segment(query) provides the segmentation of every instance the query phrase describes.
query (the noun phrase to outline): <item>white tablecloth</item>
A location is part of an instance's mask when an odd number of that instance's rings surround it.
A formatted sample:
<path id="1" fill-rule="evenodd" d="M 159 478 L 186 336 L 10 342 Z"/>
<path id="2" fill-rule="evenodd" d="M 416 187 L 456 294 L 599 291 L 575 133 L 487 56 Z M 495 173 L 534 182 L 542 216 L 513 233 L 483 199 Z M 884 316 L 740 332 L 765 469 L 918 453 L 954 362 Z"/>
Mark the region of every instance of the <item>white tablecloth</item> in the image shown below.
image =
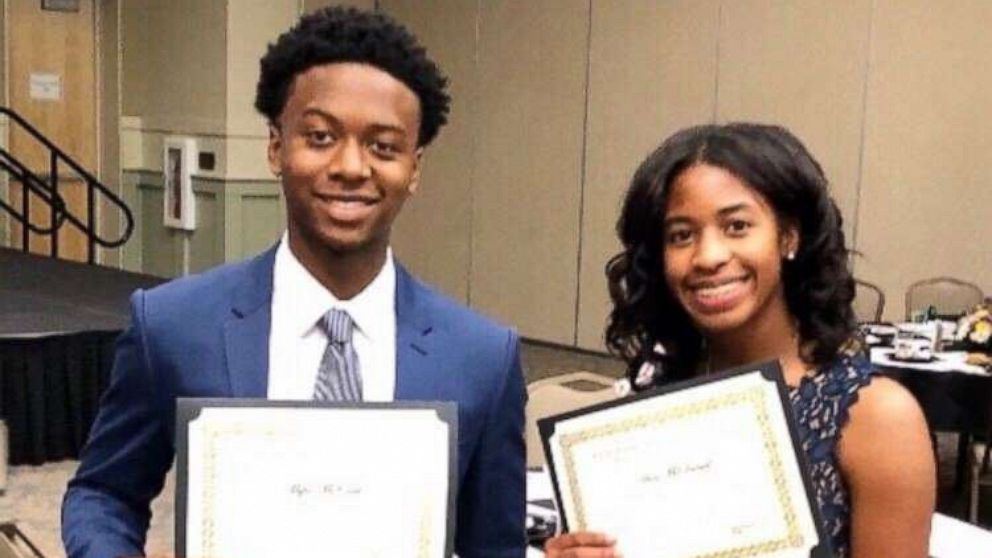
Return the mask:
<path id="1" fill-rule="evenodd" d="M 935 558 L 963 558 L 992 557 L 992 532 L 954 518 L 935 512 L 932 521 L 929 554 Z M 527 477 L 528 501 L 546 499 L 552 490 L 548 474 L 544 470 L 537 472 L 529 471 Z M 537 558 L 545 556 L 542 551 L 528 546 L 526 558 Z"/>
<path id="2" fill-rule="evenodd" d="M 992 532 L 976 526 L 942 514 L 935 513 L 932 522 L 929 553 L 935 558 L 963 558 L 992 557 Z"/>
<path id="3" fill-rule="evenodd" d="M 871 362 L 879 366 L 887 366 L 935 372 L 958 372 L 988 376 L 989 374 L 983 367 L 965 363 L 967 353 L 963 351 L 941 352 L 936 353 L 937 360 L 927 363 L 922 363 L 893 360 L 890 355 L 893 349 L 885 347 L 873 347 L 870 354 Z"/>

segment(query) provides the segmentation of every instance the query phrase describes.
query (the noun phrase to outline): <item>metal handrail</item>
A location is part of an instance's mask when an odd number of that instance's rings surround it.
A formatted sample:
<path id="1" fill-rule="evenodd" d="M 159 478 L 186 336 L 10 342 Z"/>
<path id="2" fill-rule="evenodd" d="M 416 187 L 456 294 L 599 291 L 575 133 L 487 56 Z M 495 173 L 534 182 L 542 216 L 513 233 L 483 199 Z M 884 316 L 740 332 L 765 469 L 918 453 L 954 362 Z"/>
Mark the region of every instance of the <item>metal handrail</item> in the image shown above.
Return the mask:
<path id="1" fill-rule="evenodd" d="M 50 172 L 50 183 L 40 179 L 22 164 L 17 164 L 26 172 L 10 173 L 20 180 L 23 187 L 30 188 L 38 194 L 39 189 L 46 190 L 52 197 L 40 196 L 48 202 L 52 212 L 51 226 L 54 230 L 44 234 L 52 234 L 52 253 L 57 256 L 57 236 L 54 232 L 67 220 L 87 236 L 90 262 L 95 262 L 95 245 L 111 248 L 121 246 L 130 238 L 134 228 L 134 215 L 124 201 L 20 115 L 8 107 L 0 107 L 0 115 L 5 115 L 49 150 Z M 58 165 L 60 161 L 67 165 L 80 177 L 85 181 L 87 189 L 87 214 L 85 223 L 78 217 L 70 212 L 58 192 Z M 125 223 L 123 231 L 119 237 L 114 239 L 103 238 L 96 232 L 95 213 L 96 192 L 100 192 L 105 200 L 116 206 L 123 214 Z M 30 217 L 25 208 L 24 215 L 19 216 L 4 202 L 2 206 L 22 222 Z M 0 152 L 10 161 L 16 161 L 12 154 L 0 148 Z M 27 209 L 27 192 L 25 192 L 24 204 Z M 31 230 L 38 231 L 32 225 Z"/>
<path id="2" fill-rule="evenodd" d="M 22 225 L 37 234 L 43 235 L 54 234 L 61 226 L 66 219 L 67 212 L 64 199 L 57 193 L 49 190 L 49 185 L 26 167 L 19 161 L 10 157 L 8 153 L 0 148 L 0 169 L 5 170 L 21 183 L 25 189 L 29 189 L 47 203 L 57 215 L 55 221 L 47 228 L 42 228 L 31 222 L 27 215 L 18 214 L 17 209 L 0 199 L 0 206 Z"/>

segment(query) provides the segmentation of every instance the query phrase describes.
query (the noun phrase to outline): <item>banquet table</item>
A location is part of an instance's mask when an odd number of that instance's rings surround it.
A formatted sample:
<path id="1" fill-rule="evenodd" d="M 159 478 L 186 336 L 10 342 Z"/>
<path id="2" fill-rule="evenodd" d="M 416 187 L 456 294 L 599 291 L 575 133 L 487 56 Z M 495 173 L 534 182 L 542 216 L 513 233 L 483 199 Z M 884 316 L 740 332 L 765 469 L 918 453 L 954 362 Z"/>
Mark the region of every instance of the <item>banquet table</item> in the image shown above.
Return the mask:
<path id="1" fill-rule="evenodd" d="M 959 488 L 963 482 L 967 454 L 973 435 L 986 436 L 992 426 L 992 376 L 987 369 L 965 363 L 966 353 L 958 351 L 938 352 L 934 361 L 929 363 L 902 362 L 891 359 L 891 348 L 875 347 L 871 349 L 871 360 L 884 375 L 897 381 L 909 390 L 919 402 L 932 432 L 947 432 L 959 434 L 958 456 L 955 476 Z"/>
<path id="2" fill-rule="evenodd" d="M 992 406 L 992 375 L 981 367 L 967 364 L 964 352 L 939 352 L 935 354 L 936 360 L 930 363 L 900 362 L 891 358 L 890 349 L 877 347 L 871 349 L 871 360 L 883 374 L 896 380 L 906 387 L 917 398 L 933 431 L 976 434 L 985 433 L 988 428 Z"/>

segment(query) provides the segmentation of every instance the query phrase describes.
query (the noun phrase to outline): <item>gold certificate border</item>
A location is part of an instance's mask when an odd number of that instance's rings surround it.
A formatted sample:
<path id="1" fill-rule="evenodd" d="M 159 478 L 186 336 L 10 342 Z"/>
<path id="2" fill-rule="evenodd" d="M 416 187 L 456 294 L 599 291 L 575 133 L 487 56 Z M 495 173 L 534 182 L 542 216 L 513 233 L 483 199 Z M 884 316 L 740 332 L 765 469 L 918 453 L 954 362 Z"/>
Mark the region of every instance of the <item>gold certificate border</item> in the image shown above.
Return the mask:
<path id="1" fill-rule="evenodd" d="M 752 405 L 762 436 L 763 445 L 787 532 L 782 536 L 744 546 L 696 555 L 690 558 L 721 558 L 761 556 L 789 548 L 798 548 L 804 543 L 793 501 L 789 492 L 784 465 L 781 459 L 777 440 L 772 430 L 771 421 L 767 411 L 767 395 L 764 387 L 756 387 L 734 393 L 726 394 L 656 412 L 633 417 L 617 423 L 593 427 L 562 435 L 560 444 L 562 449 L 564 465 L 575 510 L 576 529 L 580 531 L 587 529 L 585 513 L 581 488 L 577 480 L 574 451 L 578 445 L 599 438 L 632 431 L 737 405 Z"/>
<path id="2" fill-rule="evenodd" d="M 201 522 L 202 542 L 202 556 L 214 557 L 219 555 L 216 548 L 216 534 L 215 509 L 217 468 L 216 464 L 217 446 L 221 439 L 245 436 L 250 436 L 257 439 L 263 437 L 271 439 L 283 438 L 282 434 L 275 429 L 249 429 L 236 425 L 213 426 L 207 425 L 205 429 L 206 444 L 203 463 L 204 468 L 202 497 L 203 515 Z M 419 530 L 417 558 L 430 558 L 433 505 L 428 501 L 424 503 L 419 523 Z"/>

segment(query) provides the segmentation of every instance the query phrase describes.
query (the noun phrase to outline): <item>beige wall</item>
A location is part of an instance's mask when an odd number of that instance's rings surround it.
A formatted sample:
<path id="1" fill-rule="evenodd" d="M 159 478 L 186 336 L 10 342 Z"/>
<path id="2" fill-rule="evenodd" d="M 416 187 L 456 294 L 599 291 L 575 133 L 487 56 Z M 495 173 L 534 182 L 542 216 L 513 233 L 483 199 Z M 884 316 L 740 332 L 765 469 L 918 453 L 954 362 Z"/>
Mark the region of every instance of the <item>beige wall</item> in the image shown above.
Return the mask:
<path id="1" fill-rule="evenodd" d="M 123 114 L 141 117 L 146 129 L 189 134 L 224 134 L 226 130 L 227 91 L 225 78 L 227 62 L 227 20 L 228 2 L 193 0 L 129 0 L 123 4 Z"/>
<path id="2" fill-rule="evenodd" d="M 97 96 L 98 104 L 99 164 L 98 175 L 102 183 L 118 195 L 122 193 L 120 167 L 121 148 L 120 115 L 120 4 L 119 0 L 105 0 L 97 3 L 97 40 L 99 92 Z M 116 238 L 124 225 L 124 219 L 117 207 L 105 202 L 98 206 L 100 230 L 105 238 Z M 121 262 L 120 249 L 101 249 L 99 257 L 103 265 L 119 266 Z"/>
<path id="3" fill-rule="evenodd" d="M 901 317 L 903 289 L 914 279 L 946 273 L 974 281 L 992 293 L 992 254 L 981 239 L 992 236 L 989 164 L 992 80 L 984 70 L 992 45 L 983 23 L 992 20 L 992 7 L 983 1 L 960 2 L 937 11 L 926 1 L 856 0 L 840 3 L 823 0 L 715 0 L 547 2 L 426 0 L 417 3 L 387 0 L 380 6 L 420 32 L 453 79 L 456 101 L 451 130 L 426 157 L 444 159 L 425 176 L 424 188 L 437 196 L 400 218 L 398 252 L 411 267 L 474 307 L 518 326 L 524 335 L 599 350 L 609 304 L 602 267 L 618 247 L 613 229 L 624 189 L 637 163 L 662 139 L 680 127 L 711 121 L 756 120 L 784 124 L 801 137 L 824 167 L 844 217 L 848 243 L 865 255 L 856 261 L 856 275 L 883 285 L 889 300 L 886 318 Z M 470 40 L 471 13 L 476 15 L 477 38 Z M 460 281 L 466 267 L 470 270 L 466 287 Z M 461 213 L 469 196 L 472 214 Z M 467 255 L 462 243 L 471 238 Z"/>
<path id="4" fill-rule="evenodd" d="M 354 6 L 365 9 L 376 9 L 376 0 L 301 0 L 302 8 L 303 12 L 310 12 L 323 7 L 341 5 Z M 387 0 L 381 0 L 384 4 Z"/>
<path id="5" fill-rule="evenodd" d="M 936 11 L 926 0 L 775 1 L 771 0 L 542 0 L 372 0 L 351 3 L 383 9 L 412 27 L 451 79 L 452 120 L 425 155 L 421 191 L 410 202 L 393 231 L 396 253 L 416 273 L 454 297 L 519 328 L 525 336 L 598 350 L 609 305 L 602 267 L 618 248 L 613 230 L 623 192 L 636 164 L 663 138 L 682 127 L 709 121 L 758 120 L 780 123 L 797 132 L 824 165 L 844 216 L 849 243 L 865 255 L 855 261 L 857 276 L 881 284 L 889 299 L 887 318 L 901 317 L 903 289 L 914 279 L 946 273 L 975 281 L 992 293 L 992 259 L 983 239 L 992 236 L 992 173 L 989 169 L 992 81 L 985 69 L 992 42 L 984 24 L 992 19 L 992 6 L 981 0 L 955 2 Z M 270 178 L 264 164 L 264 125 L 251 109 L 259 53 L 300 12 L 336 2 L 302 0 L 209 2 L 136 0 L 124 3 L 124 157 L 128 168 L 159 169 L 161 138 L 172 131 L 198 135 L 201 145 L 218 153 L 218 169 L 204 178 L 256 181 Z M 260 216 L 283 216 L 277 197 L 259 183 L 258 196 L 227 208 L 208 229 L 229 239 Z M 245 247 L 226 246 L 218 253 L 242 255 L 265 242 L 269 231 Z M 205 235 L 195 245 L 215 246 Z M 156 208 L 153 196 L 141 203 Z"/>
<path id="6" fill-rule="evenodd" d="M 259 72 L 259 60 L 264 54 L 269 43 L 275 41 L 279 34 L 293 24 L 298 16 L 298 0 L 268 0 L 262 3 L 255 0 L 228 0 L 226 91 L 226 114 L 225 177 L 230 178 L 271 177 L 266 161 L 267 127 L 265 121 L 254 108 L 255 93 Z"/>
<path id="7" fill-rule="evenodd" d="M 589 5 L 568 0 L 511 1 L 481 3 L 478 55 L 479 86 L 473 205 L 472 263 L 470 285 L 472 306 L 520 328 L 522 335 L 567 344 L 574 343 L 581 197 Z"/>
<path id="8" fill-rule="evenodd" d="M 415 274 L 461 302 L 468 302 L 472 231 L 472 195 L 474 183 L 475 124 L 477 84 L 475 45 L 477 13 L 475 4 L 467 2 L 447 2 L 442 11 L 439 4 L 427 6 L 420 0 L 382 0 L 382 8 L 410 27 L 450 79 L 451 109 L 449 121 L 433 144 L 427 148 L 423 160 L 420 188 L 415 196 L 409 200 L 394 227 L 392 238 L 396 254 Z M 464 48 L 450 48 L 460 44 Z"/>
<path id="9" fill-rule="evenodd" d="M 988 295 L 992 295 L 992 174 L 992 103 L 992 76 L 987 70 L 992 46 L 988 25 L 992 18 L 992 3 L 978 0 L 942 4 L 939 10 L 925 0 L 878 0 L 874 16 L 865 128 L 861 197 L 857 215 L 857 245 L 865 255 L 856 262 L 857 275 L 882 286 L 888 298 L 886 315 L 890 318 L 903 317 L 903 294 L 907 285 L 916 279 L 947 274 L 978 283 Z"/>
<path id="10" fill-rule="evenodd" d="M 788 2 L 769 0 L 724 2 L 722 7 L 717 92 L 717 121 L 750 120 L 785 124 L 802 140 L 820 162 L 831 182 L 833 193 L 844 215 L 853 215 L 856 209 L 867 62 L 871 0 L 851 0 L 844 2 L 825 0 L 795 0 Z M 849 238 L 853 230 L 851 217 L 844 227 Z"/>
<path id="11" fill-rule="evenodd" d="M 280 209 L 279 190 L 266 164 L 267 127 L 253 107 L 259 60 L 268 44 L 295 21 L 301 8 L 300 0 L 225 0 L 169 2 L 154 0 L 123 3 L 123 116 L 121 127 L 122 165 L 131 178 L 125 181 L 128 201 L 141 213 L 136 240 L 128 245 L 139 253 L 124 255 L 127 266 L 173 275 L 188 273 L 244 256 L 244 246 L 268 245 L 279 236 L 268 229 L 282 227 L 282 212 L 262 210 L 267 222 L 260 224 L 242 214 L 242 197 L 248 200 L 244 207 L 254 207 L 253 200 L 263 199 Z M 172 135 L 193 137 L 199 152 L 214 154 L 215 167 L 193 169 L 197 183 L 211 185 L 197 192 L 197 230 L 188 232 L 165 229 L 161 222 L 161 191 L 146 177 L 161 172 L 163 140 Z M 168 239 L 167 253 L 178 257 L 163 260 L 156 240 Z"/>
<path id="12" fill-rule="evenodd" d="M 261 2 L 254 0 L 228 0 L 227 42 L 226 93 L 227 135 L 232 136 L 267 137 L 264 119 L 254 110 L 254 98 L 259 75 L 259 59 L 265 54 L 268 44 L 274 41 L 282 31 L 290 27 L 297 19 L 298 0 L 268 0 Z"/>
<path id="13" fill-rule="evenodd" d="M 630 177 L 642 159 L 666 136 L 691 122 L 705 122 L 713 119 L 716 98 L 715 83 L 719 26 L 719 1 L 683 0 L 663 3 L 629 1 L 597 0 L 592 3 L 592 27 L 589 60 L 589 109 L 586 129 L 586 175 L 584 185 L 585 209 L 582 220 L 581 267 L 578 314 L 577 345 L 600 349 L 606 320 L 610 306 L 604 276 L 605 264 L 620 248 L 614 231 L 619 208 Z"/>
<path id="14" fill-rule="evenodd" d="M 141 144 L 125 145 L 127 167 L 136 170 L 161 170 L 161 141 L 168 135 L 195 136 L 199 149 L 215 154 L 216 166 L 213 170 L 202 169 L 199 173 L 203 177 L 241 180 L 272 178 L 264 157 L 268 128 L 253 107 L 259 60 L 269 43 L 296 21 L 300 8 L 300 0 L 236 0 L 193 2 L 191 6 L 177 5 L 167 10 L 170 4 L 156 0 L 140 0 L 125 3 L 123 13 L 124 55 L 123 112 L 128 118 L 123 127 L 125 137 L 138 130 Z M 149 72 L 146 68 L 166 68 L 159 72 Z"/>

